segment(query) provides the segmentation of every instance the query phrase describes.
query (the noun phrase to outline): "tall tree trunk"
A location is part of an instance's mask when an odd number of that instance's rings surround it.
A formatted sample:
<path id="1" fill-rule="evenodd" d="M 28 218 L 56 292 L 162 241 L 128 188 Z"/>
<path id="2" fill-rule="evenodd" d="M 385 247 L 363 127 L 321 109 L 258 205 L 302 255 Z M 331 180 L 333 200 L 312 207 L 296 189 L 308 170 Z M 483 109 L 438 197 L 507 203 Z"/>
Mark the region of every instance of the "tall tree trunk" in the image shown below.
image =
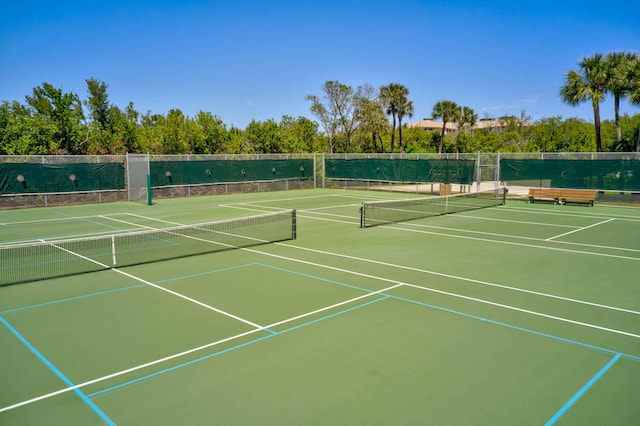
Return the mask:
<path id="1" fill-rule="evenodd" d="M 399 120 L 398 124 L 399 138 L 399 149 L 400 153 L 404 153 L 404 149 L 402 135 L 402 119 L 399 117 L 398 116 Z"/>
<path id="2" fill-rule="evenodd" d="M 395 138 L 396 120 L 396 116 L 394 112 L 393 114 L 393 118 L 392 123 L 393 123 L 392 127 L 391 144 L 391 153 L 395 152 L 394 151 L 395 143 Z"/>
<path id="3" fill-rule="evenodd" d="M 620 122 L 619 109 L 620 99 L 620 95 L 616 93 L 614 96 L 614 107 L 615 119 L 616 131 L 617 141 L 618 143 L 622 140 Z"/>
<path id="4" fill-rule="evenodd" d="M 596 152 L 602 152 L 601 133 L 601 126 L 599 108 L 599 102 L 595 100 L 593 102 L 594 118 L 594 122 L 596 141 Z"/>
<path id="5" fill-rule="evenodd" d="M 376 146 L 376 136 L 375 131 L 373 131 L 371 132 L 372 140 L 372 148 L 374 153 L 378 152 L 377 151 Z"/>
<path id="6" fill-rule="evenodd" d="M 445 133 L 446 121 L 443 121 L 443 125 L 441 133 L 441 136 L 439 144 L 438 154 L 441 154 L 442 152 L 444 136 Z"/>

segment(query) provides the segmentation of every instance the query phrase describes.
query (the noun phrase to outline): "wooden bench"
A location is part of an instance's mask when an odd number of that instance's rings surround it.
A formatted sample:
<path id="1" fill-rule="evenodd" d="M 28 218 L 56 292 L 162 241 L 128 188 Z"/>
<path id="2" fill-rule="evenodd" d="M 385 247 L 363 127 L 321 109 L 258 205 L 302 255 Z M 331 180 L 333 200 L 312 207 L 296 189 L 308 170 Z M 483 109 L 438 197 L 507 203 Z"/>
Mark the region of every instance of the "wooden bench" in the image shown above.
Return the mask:
<path id="1" fill-rule="evenodd" d="M 529 199 L 530 203 L 534 203 L 536 201 L 549 201 L 555 204 L 560 204 L 562 197 L 562 190 L 558 189 L 548 188 L 529 188 Z"/>
<path id="2" fill-rule="evenodd" d="M 597 191 L 591 190 L 561 189 L 547 188 L 529 188 L 529 199 L 530 203 L 534 203 L 536 201 L 551 201 L 555 204 L 566 204 L 567 202 L 574 203 L 585 203 L 592 207 L 597 196 Z"/>
<path id="3" fill-rule="evenodd" d="M 585 203 L 589 205 L 589 206 L 593 206 L 595 201 L 597 197 L 597 191 L 593 190 L 582 190 L 566 189 L 562 189 L 561 200 L 562 205 L 568 202 L 573 203 Z"/>

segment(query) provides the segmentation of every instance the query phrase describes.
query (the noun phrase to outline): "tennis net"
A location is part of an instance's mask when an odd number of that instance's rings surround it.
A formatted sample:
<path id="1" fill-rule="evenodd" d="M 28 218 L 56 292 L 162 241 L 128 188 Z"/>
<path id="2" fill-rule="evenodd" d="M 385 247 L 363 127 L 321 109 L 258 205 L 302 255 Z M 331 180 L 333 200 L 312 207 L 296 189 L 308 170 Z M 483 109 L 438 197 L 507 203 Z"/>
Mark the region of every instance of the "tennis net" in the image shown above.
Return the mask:
<path id="1" fill-rule="evenodd" d="M 37 242 L 0 246 L 0 286 L 15 284 L 109 269 L 165 260 L 294 239 L 296 238 L 296 210 L 286 210 L 266 214 L 192 225 L 188 225 L 87 238 Z"/>
<path id="2" fill-rule="evenodd" d="M 434 197 L 366 202 L 362 203 L 360 210 L 360 227 L 368 227 L 429 217 L 473 210 L 505 204 L 507 190 L 503 186 L 490 191 L 474 192 Z"/>

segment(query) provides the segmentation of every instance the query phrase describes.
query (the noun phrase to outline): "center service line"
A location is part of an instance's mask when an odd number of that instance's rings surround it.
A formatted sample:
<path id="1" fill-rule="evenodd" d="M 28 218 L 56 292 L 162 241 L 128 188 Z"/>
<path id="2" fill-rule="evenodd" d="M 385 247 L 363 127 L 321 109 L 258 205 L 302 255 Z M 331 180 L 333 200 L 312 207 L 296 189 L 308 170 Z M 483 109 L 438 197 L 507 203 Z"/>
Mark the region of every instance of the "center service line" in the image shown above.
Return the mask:
<path id="1" fill-rule="evenodd" d="M 545 241 L 551 241 L 557 238 L 558 238 L 577 232 L 593 227 L 613 221 L 616 218 L 613 218 L 600 222 L 584 227 L 577 229 L 552 237 L 546 239 Z"/>

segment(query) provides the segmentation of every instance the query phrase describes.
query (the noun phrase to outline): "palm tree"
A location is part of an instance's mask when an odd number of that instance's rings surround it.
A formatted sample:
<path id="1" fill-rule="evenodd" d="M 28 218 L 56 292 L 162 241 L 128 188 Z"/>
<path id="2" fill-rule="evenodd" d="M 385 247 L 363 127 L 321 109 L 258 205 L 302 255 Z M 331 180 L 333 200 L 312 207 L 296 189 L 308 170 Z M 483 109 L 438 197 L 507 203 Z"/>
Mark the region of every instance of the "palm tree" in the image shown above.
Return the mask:
<path id="1" fill-rule="evenodd" d="M 456 154 L 459 153 L 459 144 L 461 131 L 465 125 L 469 125 L 470 127 L 474 126 L 477 120 L 478 116 L 472 108 L 464 106 L 466 107 L 461 107 L 460 113 L 457 118 L 458 130 L 456 142 Z"/>
<path id="2" fill-rule="evenodd" d="M 409 118 L 413 117 L 414 111 L 413 102 L 405 98 L 403 103 L 399 103 L 397 113 L 398 118 L 399 142 L 400 152 L 402 153 L 404 152 L 404 148 L 402 136 L 402 121 L 405 116 L 409 117 Z"/>
<path id="3" fill-rule="evenodd" d="M 633 63 L 638 60 L 638 54 L 630 52 L 613 52 L 605 55 L 606 71 L 607 75 L 606 88 L 614 97 L 614 109 L 617 139 L 618 143 L 621 142 L 622 136 L 621 137 L 620 116 L 619 112 L 620 106 L 620 99 L 630 93 L 632 89 L 631 76 Z"/>
<path id="4" fill-rule="evenodd" d="M 636 55 L 636 58 L 632 62 L 630 66 L 629 72 L 630 84 L 630 89 L 629 94 L 630 102 L 637 105 L 640 105 L 640 57 Z"/>
<path id="5" fill-rule="evenodd" d="M 630 84 L 629 99 L 632 104 L 640 105 L 640 57 L 636 57 L 632 62 L 629 72 Z M 640 127 L 636 131 L 636 138 L 635 151 L 640 153 Z"/>
<path id="6" fill-rule="evenodd" d="M 382 86 L 380 89 L 380 93 L 379 97 L 387 115 L 391 115 L 393 124 L 391 138 L 391 152 L 394 152 L 395 138 L 396 120 L 400 106 L 404 104 L 409 91 L 405 86 L 397 83 L 391 83 L 387 86 Z"/>
<path id="7" fill-rule="evenodd" d="M 455 122 L 458 118 L 460 114 L 460 108 L 455 102 L 448 100 L 444 100 L 436 103 L 433 108 L 432 115 L 433 118 L 438 119 L 438 118 L 442 119 L 443 123 L 439 145 L 438 153 L 441 154 L 442 152 L 444 137 L 447 122 Z"/>
<path id="8" fill-rule="evenodd" d="M 565 75 L 566 84 L 560 89 L 559 93 L 562 100 L 568 104 L 574 106 L 591 99 L 594 114 L 594 122 L 596 141 L 596 151 L 602 152 L 600 115 L 599 106 L 600 102 L 605 98 L 607 76 L 606 67 L 603 55 L 598 53 L 590 57 L 583 57 L 579 63 L 580 68 L 578 71 L 574 70 L 569 70 Z"/>

